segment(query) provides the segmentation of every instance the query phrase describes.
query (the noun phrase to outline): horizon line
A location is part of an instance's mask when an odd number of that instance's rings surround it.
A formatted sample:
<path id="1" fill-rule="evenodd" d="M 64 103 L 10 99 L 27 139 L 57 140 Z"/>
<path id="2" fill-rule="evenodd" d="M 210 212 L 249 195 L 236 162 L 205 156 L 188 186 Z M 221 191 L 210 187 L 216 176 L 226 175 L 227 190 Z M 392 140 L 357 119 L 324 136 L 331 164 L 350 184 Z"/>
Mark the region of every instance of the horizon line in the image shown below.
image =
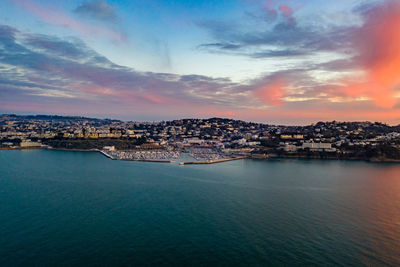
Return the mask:
<path id="1" fill-rule="evenodd" d="M 70 117 L 83 118 L 87 119 L 110 120 L 114 120 L 124 122 L 129 122 L 152 123 L 157 123 L 173 121 L 182 120 L 199 120 L 220 119 L 224 119 L 236 121 L 242 121 L 247 123 L 251 123 L 269 125 L 274 126 L 297 127 L 302 127 L 311 126 L 321 122 L 324 123 L 330 123 L 334 122 L 341 123 L 379 123 L 393 127 L 398 127 L 400 124 L 391 124 L 379 121 L 363 120 L 364 121 L 358 120 L 352 120 L 346 121 L 336 120 L 328 121 L 320 120 L 312 123 L 306 124 L 275 124 L 264 122 L 260 122 L 248 120 L 229 117 L 219 117 L 215 116 L 211 117 L 188 117 L 171 119 L 151 120 L 153 121 L 147 120 L 135 120 L 117 119 L 105 116 L 103 117 L 95 117 L 91 115 L 80 115 L 53 113 L 31 114 L 5 113 L 1 113 L 0 116 L 49 116 Z"/>

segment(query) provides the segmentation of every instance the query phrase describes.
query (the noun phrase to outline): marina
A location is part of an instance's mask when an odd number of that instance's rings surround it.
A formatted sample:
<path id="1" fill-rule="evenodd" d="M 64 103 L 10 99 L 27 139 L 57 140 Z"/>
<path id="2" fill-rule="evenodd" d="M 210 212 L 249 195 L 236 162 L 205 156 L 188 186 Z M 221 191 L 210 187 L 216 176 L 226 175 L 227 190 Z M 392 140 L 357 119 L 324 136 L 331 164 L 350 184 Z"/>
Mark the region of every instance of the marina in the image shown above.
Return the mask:
<path id="1" fill-rule="evenodd" d="M 102 154 L 112 159 L 120 160 L 135 161 L 159 162 L 165 162 L 169 163 L 174 162 L 180 155 L 180 151 L 154 150 L 143 150 L 121 151 L 107 151 L 101 150 Z"/>
<path id="2" fill-rule="evenodd" d="M 211 164 L 220 163 L 248 158 L 247 156 L 234 156 L 221 153 L 216 151 L 212 149 L 204 148 L 192 148 L 189 153 L 182 153 L 178 151 L 155 150 L 134 150 L 130 151 L 102 150 L 98 150 L 101 154 L 112 160 L 132 161 L 145 162 L 168 163 L 174 163 L 179 162 L 179 165 L 207 164 Z"/>

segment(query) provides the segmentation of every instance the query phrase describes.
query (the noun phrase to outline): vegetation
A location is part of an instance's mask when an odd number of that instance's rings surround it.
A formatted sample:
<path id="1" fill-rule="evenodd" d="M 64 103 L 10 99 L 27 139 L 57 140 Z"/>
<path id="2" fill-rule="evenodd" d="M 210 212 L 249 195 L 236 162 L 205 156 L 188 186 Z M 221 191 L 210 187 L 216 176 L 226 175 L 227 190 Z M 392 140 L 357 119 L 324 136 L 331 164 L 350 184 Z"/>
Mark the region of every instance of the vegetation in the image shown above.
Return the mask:
<path id="1" fill-rule="evenodd" d="M 137 138 L 129 139 L 49 139 L 43 142 L 46 144 L 54 148 L 63 149 L 101 149 L 105 146 L 115 146 L 116 149 L 132 149 L 139 145 L 144 144 L 147 138 L 144 137 L 136 139 Z"/>

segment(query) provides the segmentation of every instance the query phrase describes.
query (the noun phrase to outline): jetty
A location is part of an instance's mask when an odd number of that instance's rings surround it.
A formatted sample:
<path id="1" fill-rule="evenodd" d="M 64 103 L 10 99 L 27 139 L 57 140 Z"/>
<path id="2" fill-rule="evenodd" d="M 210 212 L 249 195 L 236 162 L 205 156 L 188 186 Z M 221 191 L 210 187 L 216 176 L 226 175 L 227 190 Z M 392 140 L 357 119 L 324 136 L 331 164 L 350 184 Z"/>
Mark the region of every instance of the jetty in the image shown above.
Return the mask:
<path id="1" fill-rule="evenodd" d="M 173 160 L 160 160 L 144 159 L 118 159 L 116 160 L 127 161 L 131 161 L 142 162 L 146 162 L 163 163 L 174 163 L 177 161 Z"/>
<path id="2" fill-rule="evenodd" d="M 116 158 L 115 158 L 106 152 L 102 150 L 99 150 L 99 152 L 108 158 L 110 158 L 112 160 L 116 160 Z"/>
<path id="3" fill-rule="evenodd" d="M 248 158 L 248 156 L 241 156 L 243 157 L 238 157 L 222 159 L 214 160 L 199 161 L 187 162 L 180 162 L 179 165 L 184 165 L 201 164 L 212 164 L 225 162 L 237 160 L 244 159 Z"/>

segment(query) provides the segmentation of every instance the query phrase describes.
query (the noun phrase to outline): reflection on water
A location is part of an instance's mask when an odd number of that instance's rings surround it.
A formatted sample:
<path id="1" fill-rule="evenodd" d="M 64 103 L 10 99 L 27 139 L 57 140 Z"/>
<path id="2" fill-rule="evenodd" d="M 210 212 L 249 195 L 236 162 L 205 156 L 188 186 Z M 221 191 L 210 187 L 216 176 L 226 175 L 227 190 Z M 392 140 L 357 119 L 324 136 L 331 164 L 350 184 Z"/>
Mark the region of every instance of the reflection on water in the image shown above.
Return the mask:
<path id="1" fill-rule="evenodd" d="M 45 151 L 0 151 L 0 266 L 29 265 L 209 265 L 217 264 L 232 265 L 347 265 L 379 265 L 400 266 L 400 165 L 359 162 L 304 160 L 247 160 L 227 162 L 221 164 L 180 166 L 176 164 L 165 164 L 112 161 L 96 153 Z"/>

